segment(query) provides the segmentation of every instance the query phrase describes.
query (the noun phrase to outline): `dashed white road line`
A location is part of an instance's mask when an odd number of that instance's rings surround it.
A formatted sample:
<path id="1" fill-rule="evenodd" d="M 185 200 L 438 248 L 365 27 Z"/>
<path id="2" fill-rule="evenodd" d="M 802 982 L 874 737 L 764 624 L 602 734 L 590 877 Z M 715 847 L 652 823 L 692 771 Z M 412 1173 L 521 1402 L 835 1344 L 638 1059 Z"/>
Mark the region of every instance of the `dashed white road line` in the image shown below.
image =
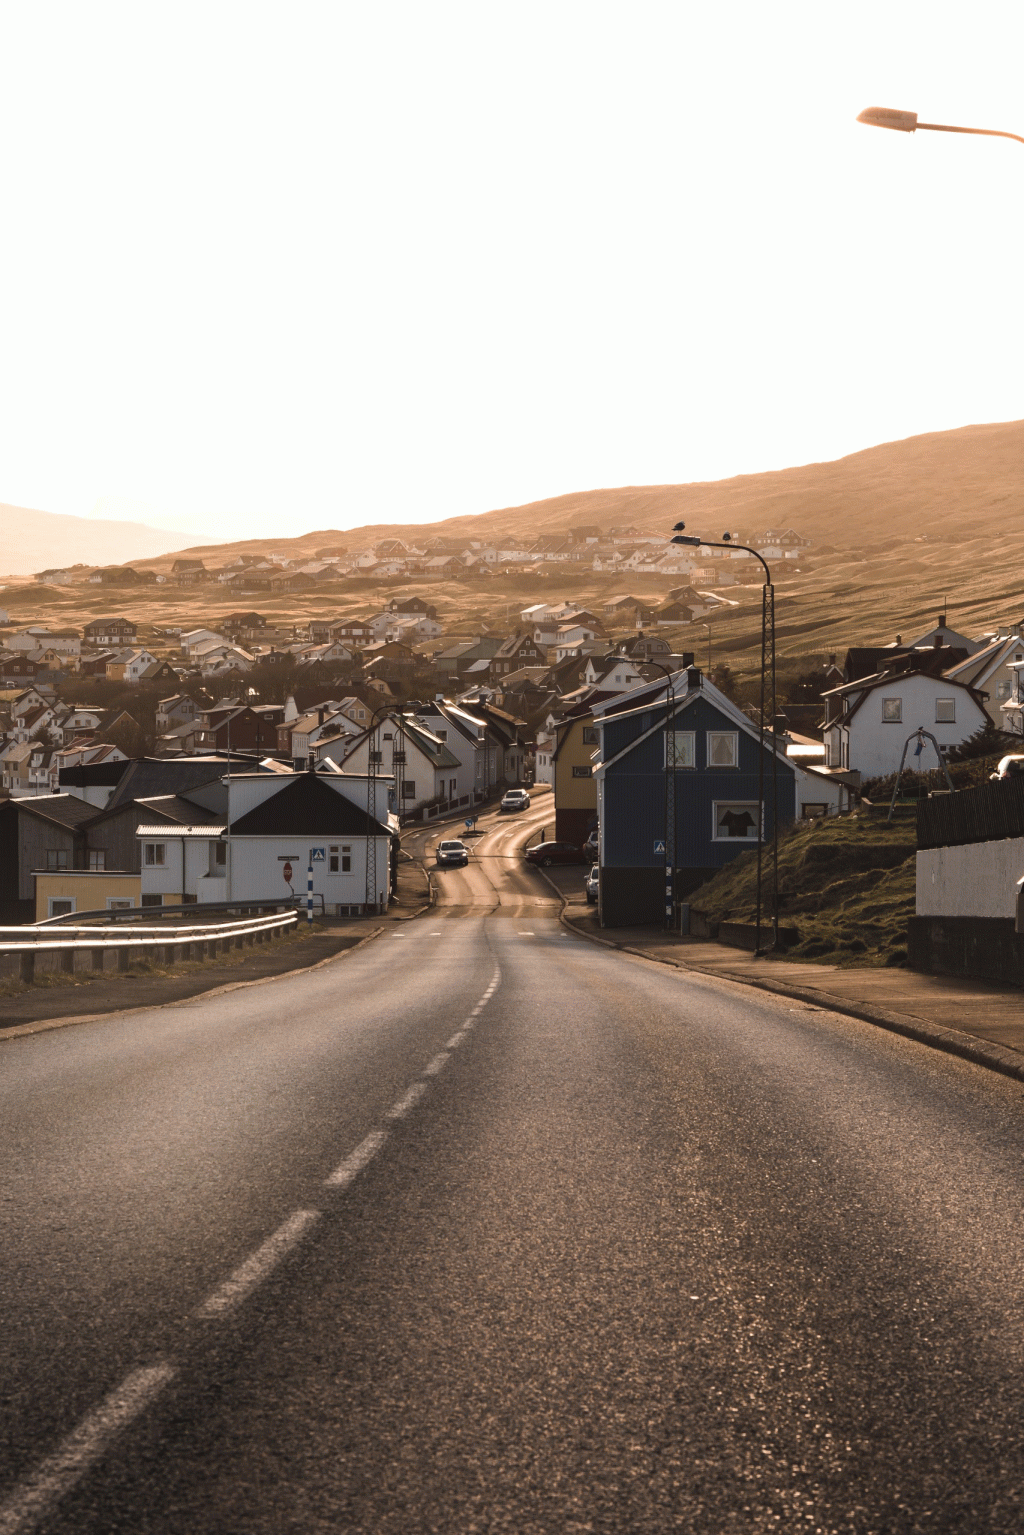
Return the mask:
<path id="1" fill-rule="evenodd" d="M 368 1134 L 349 1156 L 343 1160 L 324 1182 L 330 1187 L 344 1187 L 351 1183 L 376 1155 L 387 1140 L 387 1132 L 383 1130 L 376 1130 Z"/>
<path id="2" fill-rule="evenodd" d="M 425 1093 L 427 1089 L 427 1084 L 421 1081 L 413 1084 L 399 1101 L 388 1110 L 385 1117 L 390 1120 L 397 1120 L 405 1117 Z"/>
<path id="3" fill-rule="evenodd" d="M 520 936 L 536 936 L 535 932 L 531 930 L 518 930 L 517 935 Z"/>
<path id="4" fill-rule="evenodd" d="M 52 1454 L 16 1488 L 0 1509 L 0 1535 L 21 1535 L 37 1525 L 52 1504 L 67 1493 L 103 1454 L 116 1434 L 141 1413 L 175 1375 L 176 1369 L 166 1362 L 134 1370 L 96 1407 L 92 1410 Z"/>
<path id="5" fill-rule="evenodd" d="M 219 1316 L 234 1308 L 254 1289 L 301 1239 L 322 1214 L 317 1210 L 300 1210 L 295 1212 L 247 1259 L 234 1272 L 200 1307 L 198 1313 L 200 1317 Z"/>
<path id="6" fill-rule="evenodd" d="M 164 1362 L 132 1371 L 12 1493 L 0 1507 L 0 1535 L 27 1535 L 42 1519 L 52 1504 L 64 1496 L 104 1453 L 114 1436 L 140 1414 L 177 1373 L 175 1366 Z M 240 1304 L 322 1217 L 317 1209 L 297 1210 L 198 1307 L 199 1318 L 220 1317 Z M 386 1130 L 372 1130 L 324 1181 L 333 1188 L 346 1187 L 371 1162 L 389 1138 Z M 458 1031 L 424 1069 L 424 1077 L 438 1075 L 500 984 L 500 970 L 496 970 L 480 1001 Z M 403 1119 L 427 1091 L 427 1083 L 420 1079 L 384 1115 L 389 1120 Z"/>

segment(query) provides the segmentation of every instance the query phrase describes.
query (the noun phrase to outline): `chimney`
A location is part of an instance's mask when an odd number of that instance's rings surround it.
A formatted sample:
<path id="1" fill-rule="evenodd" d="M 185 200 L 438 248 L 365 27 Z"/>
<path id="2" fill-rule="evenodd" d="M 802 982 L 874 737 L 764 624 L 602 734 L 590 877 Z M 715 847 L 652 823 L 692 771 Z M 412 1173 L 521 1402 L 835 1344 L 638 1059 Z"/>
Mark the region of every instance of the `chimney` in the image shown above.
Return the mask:
<path id="1" fill-rule="evenodd" d="M 902 636 L 898 633 L 895 639 L 895 644 L 898 646 L 902 645 Z"/>
<path id="2" fill-rule="evenodd" d="M 686 674 L 687 684 L 687 690 L 700 690 L 702 683 L 702 674 L 700 669 L 696 667 L 689 667 Z"/>
<path id="3" fill-rule="evenodd" d="M 318 720 L 318 726 L 323 726 L 325 715 L 325 708 L 318 708 L 317 712 Z"/>
<path id="4" fill-rule="evenodd" d="M 940 613 L 937 618 L 937 627 L 943 630 L 946 626 L 946 616 L 944 613 Z"/>
<path id="5" fill-rule="evenodd" d="M 941 633 L 937 633 L 934 637 L 933 645 L 936 650 L 941 649 L 943 644 L 943 641 Z"/>

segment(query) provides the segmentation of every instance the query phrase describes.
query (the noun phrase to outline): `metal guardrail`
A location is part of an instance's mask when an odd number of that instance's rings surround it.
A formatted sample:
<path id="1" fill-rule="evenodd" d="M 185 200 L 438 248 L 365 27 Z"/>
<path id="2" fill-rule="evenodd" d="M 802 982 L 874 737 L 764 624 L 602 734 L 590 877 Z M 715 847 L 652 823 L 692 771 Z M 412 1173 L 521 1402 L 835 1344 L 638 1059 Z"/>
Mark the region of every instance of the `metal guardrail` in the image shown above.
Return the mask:
<path id="1" fill-rule="evenodd" d="M 75 935 L 69 939 L 50 937 L 52 930 L 39 927 L 0 927 L 0 954 L 25 949 L 36 951 L 74 947 L 85 949 L 96 947 L 115 947 L 139 945 L 153 946 L 155 942 L 176 943 L 207 941 L 287 928 L 297 924 L 298 915 L 294 910 L 289 912 L 224 924 L 191 924 L 187 926 L 139 926 L 132 929 L 133 934 L 143 935 L 129 937 L 119 933 L 106 935 L 103 929 L 97 926 L 63 927 L 60 932 Z M 8 935 L 18 935 L 14 941 L 8 941 Z"/>
<path id="2" fill-rule="evenodd" d="M 127 969 L 133 952 L 165 950 L 165 957 L 174 960 L 178 950 L 200 949 L 205 957 L 215 955 L 219 946 L 224 950 L 274 938 L 298 926 L 298 913 L 290 911 L 270 916 L 223 924 L 195 924 L 171 927 L 164 925 L 133 928 L 131 937 L 124 932 L 92 926 L 62 927 L 60 938 L 53 936 L 53 928 L 0 927 L 0 955 L 18 955 L 20 960 L 20 978 L 26 982 L 34 981 L 36 957 L 42 954 L 60 954 L 64 971 L 73 973 L 76 953 L 90 953 L 94 970 L 104 968 L 104 952 L 109 949 L 117 951 L 119 968 Z"/>
<path id="3" fill-rule="evenodd" d="M 66 913 L 41 920 L 33 927 L 78 926 L 86 919 L 112 925 L 133 925 L 142 922 L 162 921 L 167 916 L 187 914 L 194 919 L 217 913 L 260 914 L 292 909 L 293 898 L 268 898 L 261 900 L 244 900 L 203 903 L 194 902 L 174 905 L 133 907 L 116 909 L 95 909 L 79 912 Z"/>

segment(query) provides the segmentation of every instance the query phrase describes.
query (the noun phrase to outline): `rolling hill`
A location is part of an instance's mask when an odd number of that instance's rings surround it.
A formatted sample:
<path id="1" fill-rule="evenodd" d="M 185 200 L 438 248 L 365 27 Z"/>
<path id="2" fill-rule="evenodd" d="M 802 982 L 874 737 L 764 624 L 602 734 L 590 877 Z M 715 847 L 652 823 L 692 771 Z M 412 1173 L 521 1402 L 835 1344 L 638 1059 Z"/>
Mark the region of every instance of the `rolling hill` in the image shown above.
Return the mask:
<path id="1" fill-rule="evenodd" d="M 180 543 L 181 534 L 153 528 L 138 523 L 75 517 L 0 503 L 0 575 L 27 575 L 55 566 L 118 564 L 171 551 Z"/>

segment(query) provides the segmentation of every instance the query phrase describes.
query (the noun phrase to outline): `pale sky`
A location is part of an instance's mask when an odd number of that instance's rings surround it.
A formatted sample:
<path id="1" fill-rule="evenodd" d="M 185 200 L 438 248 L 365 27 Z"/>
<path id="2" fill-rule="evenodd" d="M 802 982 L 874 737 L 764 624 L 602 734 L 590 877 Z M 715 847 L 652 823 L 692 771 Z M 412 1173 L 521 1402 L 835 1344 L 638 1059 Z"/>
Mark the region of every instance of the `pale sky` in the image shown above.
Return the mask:
<path id="1" fill-rule="evenodd" d="M 1024 416 L 1021 249 L 1024 226 L 1024 146 L 1001 140 L 867 129 L 853 119 L 868 104 L 917 110 L 921 119 L 1024 131 L 1024 9 L 1019 0 L 728 0 L 332 1 L 0 0 L 0 270 L 0 501 L 79 515 L 123 516 L 215 537 L 267 536 L 377 521 L 428 521 L 595 487 L 702 480 L 824 459 L 916 433 Z"/>

